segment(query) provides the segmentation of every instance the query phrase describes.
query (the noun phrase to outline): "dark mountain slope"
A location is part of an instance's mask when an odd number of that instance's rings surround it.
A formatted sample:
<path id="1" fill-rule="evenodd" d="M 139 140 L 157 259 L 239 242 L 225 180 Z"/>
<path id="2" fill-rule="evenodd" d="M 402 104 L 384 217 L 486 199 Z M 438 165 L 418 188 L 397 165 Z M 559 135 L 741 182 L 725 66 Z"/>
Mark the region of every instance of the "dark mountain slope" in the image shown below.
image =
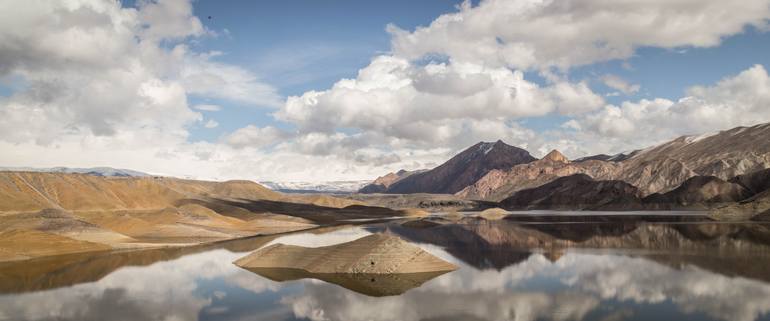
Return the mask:
<path id="1" fill-rule="evenodd" d="M 501 141 L 493 143 L 482 142 L 472 146 L 438 167 L 428 171 L 411 175 L 396 182 L 387 188 L 386 193 L 436 193 L 453 194 L 472 184 L 492 170 L 497 169 L 506 169 L 519 164 L 528 163 L 537 160 L 525 150 L 508 145 Z"/>

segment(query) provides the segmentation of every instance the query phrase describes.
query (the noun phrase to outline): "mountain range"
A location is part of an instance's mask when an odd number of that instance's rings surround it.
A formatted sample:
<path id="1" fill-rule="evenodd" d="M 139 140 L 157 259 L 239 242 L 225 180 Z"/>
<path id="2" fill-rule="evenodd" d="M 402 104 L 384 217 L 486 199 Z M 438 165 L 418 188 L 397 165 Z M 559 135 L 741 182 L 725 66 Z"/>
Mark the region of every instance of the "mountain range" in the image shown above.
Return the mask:
<path id="1" fill-rule="evenodd" d="M 433 169 L 415 173 L 401 171 L 393 177 L 394 181 L 390 182 L 382 192 L 399 194 L 422 193 L 453 194 L 474 183 L 492 170 L 506 169 L 519 164 L 528 163 L 537 160 L 525 150 L 508 145 L 499 140 L 495 142 L 481 142 L 470 147 L 441 165 Z M 389 179 L 390 174 L 375 181 L 372 185 L 382 185 L 383 180 Z M 366 185 L 365 189 L 370 187 Z"/>
<path id="2" fill-rule="evenodd" d="M 694 136 L 683 136 L 664 143 L 628 153 L 590 156 L 571 161 L 556 149 L 539 160 L 525 150 L 498 141 L 493 143 L 482 142 L 470 147 L 436 168 L 416 173 L 402 171 L 382 176 L 358 192 L 395 194 L 410 193 L 424 193 L 453 194 L 464 199 L 491 201 L 517 208 L 546 208 L 550 207 L 585 208 L 605 207 L 614 201 L 628 208 L 674 209 L 679 208 L 714 208 L 726 203 L 747 201 L 758 198 L 762 191 L 753 190 L 740 182 L 750 179 L 766 182 L 765 169 L 770 168 L 770 122 L 749 127 L 739 127 L 714 133 Z M 572 193 L 567 199 L 555 200 L 566 192 Z M 574 202 L 588 202 L 580 205 Z"/>
<path id="3" fill-rule="evenodd" d="M 356 192 L 371 182 L 369 181 L 359 181 L 354 180 L 350 181 L 337 181 L 315 182 L 288 182 L 260 181 L 259 183 L 273 190 L 285 193 L 322 193 L 343 194 Z"/>
<path id="4" fill-rule="evenodd" d="M 23 172 L 34 172 L 57 173 L 66 173 L 83 174 L 95 176 L 112 177 L 147 177 L 153 175 L 137 171 L 126 169 L 121 169 L 109 167 L 76 168 L 62 167 L 43 168 L 21 167 L 0 167 L 0 171 Z"/>

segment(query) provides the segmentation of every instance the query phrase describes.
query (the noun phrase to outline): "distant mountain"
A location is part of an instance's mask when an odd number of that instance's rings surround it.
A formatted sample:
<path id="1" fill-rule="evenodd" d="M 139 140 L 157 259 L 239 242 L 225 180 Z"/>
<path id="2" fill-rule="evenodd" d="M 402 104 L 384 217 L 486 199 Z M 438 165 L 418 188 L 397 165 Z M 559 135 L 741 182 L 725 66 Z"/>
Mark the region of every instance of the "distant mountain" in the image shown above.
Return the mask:
<path id="1" fill-rule="evenodd" d="M 750 127 L 740 127 L 712 134 L 693 136 L 684 136 L 659 145 L 625 154 L 592 156 L 569 162 L 561 154 L 548 156 L 541 160 L 504 169 L 493 170 L 455 195 L 463 198 L 499 201 L 512 195 L 517 191 L 543 185 L 561 177 L 577 174 L 585 174 L 597 180 L 617 180 L 624 181 L 639 188 L 643 197 L 657 193 L 662 195 L 677 188 L 691 178 L 700 176 L 717 178 L 723 182 L 739 175 L 770 168 L 770 124 L 762 124 Z M 718 191 L 706 191 L 706 189 L 717 188 L 718 182 L 705 180 L 691 183 L 705 183 L 697 188 L 707 195 Z M 669 195 L 675 198 L 686 197 Z M 731 188 L 723 184 L 722 188 Z"/>
<path id="2" fill-rule="evenodd" d="M 264 181 L 259 183 L 273 190 L 288 193 L 352 193 L 357 191 L 370 182 L 371 181 L 339 181 L 317 182 L 280 182 Z"/>
<path id="3" fill-rule="evenodd" d="M 382 193 L 386 191 L 391 185 L 401 180 L 414 174 L 421 173 L 428 170 L 423 170 L 407 171 L 402 169 L 397 172 L 393 173 L 393 172 L 387 174 L 379 177 L 372 182 L 366 185 L 359 190 L 359 193 L 371 194 L 372 193 Z"/>
<path id="4" fill-rule="evenodd" d="M 739 175 L 770 168 L 770 123 L 747 127 L 739 127 L 715 133 L 695 136 L 683 136 L 668 142 L 639 151 L 629 158 L 621 162 L 621 166 L 614 178 L 625 181 L 640 188 L 645 194 L 659 192 L 664 193 L 677 187 L 690 178 L 696 176 L 715 176 L 725 181 Z"/>
<path id="5" fill-rule="evenodd" d="M 591 160 L 595 160 L 615 162 L 620 162 L 625 160 L 631 157 L 640 151 L 638 150 L 628 153 L 621 153 L 613 155 L 600 154 L 596 155 L 588 156 L 580 158 L 574 160 L 574 162 L 582 162 Z"/>
<path id="6" fill-rule="evenodd" d="M 441 165 L 428 171 L 411 175 L 395 182 L 386 189 L 384 193 L 434 193 L 453 194 L 473 183 L 491 171 L 497 169 L 505 169 L 520 164 L 527 163 L 537 160 L 525 150 L 508 145 L 499 140 L 495 142 L 481 142 L 470 147 Z"/>
<path id="7" fill-rule="evenodd" d="M 554 150 L 540 160 L 524 164 L 517 165 L 510 168 L 493 170 L 472 184 L 455 194 L 461 198 L 495 201 L 503 200 L 518 191 L 543 185 L 561 177 L 577 174 L 586 174 L 596 179 L 604 180 L 612 178 L 620 165 L 614 162 L 595 160 L 587 160 L 579 162 L 571 162 L 558 151 Z"/>
<path id="8" fill-rule="evenodd" d="M 12 167 L 0 167 L 0 171 L 13 171 L 36 172 L 61 173 L 73 173 L 107 177 L 143 177 L 152 176 L 149 174 L 133 170 L 123 169 L 119 169 L 108 167 L 80 168 L 57 167 L 49 168 Z"/>

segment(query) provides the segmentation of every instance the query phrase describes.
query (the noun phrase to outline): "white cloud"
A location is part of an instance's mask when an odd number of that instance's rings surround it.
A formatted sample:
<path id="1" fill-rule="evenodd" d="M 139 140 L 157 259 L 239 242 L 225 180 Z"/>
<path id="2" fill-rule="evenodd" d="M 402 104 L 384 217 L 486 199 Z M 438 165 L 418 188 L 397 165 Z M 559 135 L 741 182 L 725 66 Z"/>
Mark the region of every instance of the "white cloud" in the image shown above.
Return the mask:
<path id="1" fill-rule="evenodd" d="M 639 85 L 630 83 L 624 79 L 618 76 L 610 74 L 606 74 L 601 78 L 602 82 L 607 86 L 611 88 L 619 91 L 627 95 L 635 93 L 639 91 L 640 87 Z"/>
<path id="2" fill-rule="evenodd" d="M 712 132 L 718 130 L 766 122 L 770 117 L 770 77 L 763 66 L 756 65 L 738 74 L 725 78 L 712 86 L 697 86 L 689 88 L 686 96 L 676 101 L 664 99 L 645 99 L 634 102 L 624 102 L 619 106 L 609 105 L 596 112 L 568 121 L 564 126 L 575 130 L 568 135 L 575 137 L 577 142 L 582 142 L 585 149 L 592 148 L 589 152 L 615 152 L 643 147 L 671 139 L 678 136 Z"/>
<path id="3" fill-rule="evenodd" d="M 737 5 L 727 5 L 721 0 L 688 0 L 666 1 L 630 0 L 615 1 L 593 0 L 526 0 L 522 1 L 486 0 L 475 6 L 465 1 L 458 12 L 442 15 L 426 27 L 418 27 L 413 33 L 389 25 L 388 30 L 392 35 L 393 52 L 398 56 L 415 59 L 431 54 L 446 55 L 458 61 L 478 63 L 493 67 L 504 66 L 522 69 L 546 69 L 551 67 L 566 68 L 598 62 L 631 57 L 636 48 L 643 46 L 667 48 L 717 46 L 724 37 L 742 32 L 748 26 L 766 28 L 770 15 L 770 7 L 766 0 L 746 0 Z"/>
<path id="4" fill-rule="evenodd" d="M 665 302 L 686 316 L 693 313 L 704 314 L 716 320 L 755 320 L 770 311 L 770 288 L 766 283 L 739 277 L 728 277 L 690 266 L 675 269 L 649 259 L 612 255 L 577 254 L 568 252 L 553 264 L 541 255 L 535 254 L 518 264 L 507 267 L 501 271 L 493 270 L 477 270 L 462 264 L 450 256 L 449 260 L 461 264 L 461 269 L 432 280 L 399 296 L 374 298 L 354 293 L 337 286 L 319 282 L 306 281 L 301 294 L 285 295 L 280 302 L 291 306 L 295 316 L 318 320 L 410 320 L 443 319 L 456 317 L 459 310 L 464 319 L 481 320 L 583 320 L 589 313 L 595 319 L 615 314 L 605 306 L 615 304 L 634 309 Z M 553 280 L 547 292 L 532 291 L 527 285 L 534 280 Z"/>
<path id="5" fill-rule="evenodd" d="M 215 62 L 211 59 L 221 54 L 217 52 L 202 54 L 186 55 L 180 71 L 181 75 L 181 82 L 190 94 L 223 99 L 242 103 L 258 107 L 276 107 L 282 105 L 282 100 L 273 87 L 263 82 L 253 73 L 237 66 Z"/>
<path id="6" fill-rule="evenodd" d="M 199 19 L 192 14 L 192 4 L 188 1 L 164 0 L 140 0 L 137 2 L 140 23 L 143 28 L 141 33 L 143 38 L 157 41 L 165 39 L 182 39 L 191 36 L 198 36 L 203 35 L 206 31 Z"/>
<path id="7" fill-rule="evenodd" d="M 455 148 L 467 146 L 468 141 L 461 137 L 469 137 L 475 142 L 486 137 L 492 140 L 511 138 L 505 132 L 520 131 L 515 124 L 507 120 L 525 117 L 540 116 L 555 112 L 566 114 L 580 113 L 598 108 L 604 103 L 603 99 L 591 91 L 585 83 L 571 83 L 560 81 L 550 86 L 543 87 L 525 80 L 522 72 L 501 68 L 491 68 L 468 63 L 431 63 L 424 66 L 417 66 L 404 59 L 392 56 L 380 56 L 372 60 L 370 65 L 360 70 L 357 79 L 342 79 L 327 91 L 309 91 L 300 96 L 289 97 L 285 106 L 276 113 L 277 118 L 297 125 L 302 133 L 331 133 L 340 128 L 351 128 L 359 130 L 372 139 L 383 134 L 382 140 L 398 140 L 403 144 L 423 147 L 438 144 Z M 493 133 L 501 136 L 493 137 L 484 133 Z"/>
<path id="8" fill-rule="evenodd" d="M 224 141 L 229 145 L 238 148 L 251 147 L 258 148 L 278 143 L 289 137 L 291 134 L 282 130 L 272 126 L 262 127 L 257 127 L 253 125 L 249 125 L 239 129 L 225 137 Z"/>
<path id="9" fill-rule="evenodd" d="M 213 111 L 211 112 L 219 111 L 221 110 L 221 106 L 217 105 L 209 104 L 201 104 L 193 106 L 193 110 L 194 109 L 202 111 Z"/>
<path id="10" fill-rule="evenodd" d="M 204 125 L 205 128 L 215 128 L 219 126 L 219 123 L 216 121 L 212 119 L 209 119 Z"/>
<path id="11" fill-rule="evenodd" d="M 275 105 L 276 100 L 273 88 L 259 82 L 255 76 L 243 69 L 214 61 L 213 55 L 192 53 L 181 40 L 206 34 L 206 30 L 192 13 L 191 4 L 186 0 L 139 1 L 138 9 L 121 7 L 120 2 L 79 0 L 66 2 L 46 1 L 6 1 L 0 4 L 0 77 L 16 77 L 22 85 L 9 96 L 0 98 L 0 131 L 4 140 L 16 143 L 33 142 L 50 145 L 71 136 L 82 140 L 90 136 L 111 136 L 120 135 L 150 136 L 139 132 L 179 139 L 187 136 L 186 127 L 201 120 L 201 115 L 188 107 L 187 96 L 192 94 Z M 202 90 L 199 83 L 189 79 L 217 73 L 222 81 L 216 82 L 218 93 Z M 241 95 L 241 91 L 249 91 L 249 95 Z"/>

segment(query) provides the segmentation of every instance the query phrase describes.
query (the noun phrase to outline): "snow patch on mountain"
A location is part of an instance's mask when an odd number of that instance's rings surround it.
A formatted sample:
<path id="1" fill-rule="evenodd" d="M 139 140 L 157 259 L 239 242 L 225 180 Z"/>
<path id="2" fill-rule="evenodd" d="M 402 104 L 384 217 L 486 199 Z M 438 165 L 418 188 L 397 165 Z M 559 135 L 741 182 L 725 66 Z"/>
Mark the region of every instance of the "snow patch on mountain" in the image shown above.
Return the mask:
<path id="1" fill-rule="evenodd" d="M 372 181 L 364 180 L 366 181 L 339 181 L 317 182 L 280 182 L 264 181 L 259 183 L 271 189 L 278 191 L 290 193 L 352 193 L 357 191 Z"/>

